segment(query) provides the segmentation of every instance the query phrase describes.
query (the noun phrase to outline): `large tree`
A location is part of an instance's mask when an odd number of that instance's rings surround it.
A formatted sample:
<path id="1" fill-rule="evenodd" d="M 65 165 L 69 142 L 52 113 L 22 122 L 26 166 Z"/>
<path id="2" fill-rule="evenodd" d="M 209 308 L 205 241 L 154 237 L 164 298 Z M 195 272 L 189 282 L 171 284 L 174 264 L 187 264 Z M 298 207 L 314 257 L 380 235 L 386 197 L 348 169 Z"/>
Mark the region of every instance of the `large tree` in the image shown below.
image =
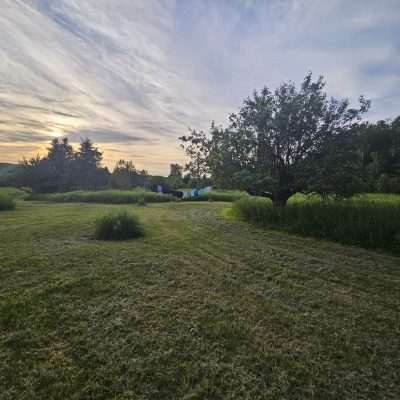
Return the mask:
<path id="1" fill-rule="evenodd" d="M 358 175 L 361 160 L 356 148 L 352 145 L 361 117 L 369 108 L 370 102 L 361 95 L 359 99 L 360 104 L 358 108 L 351 108 L 347 99 L 341 100 L 328 97 L 324 90 L 325 84 L 323 76 L 314 81 L 310 72 L 304 79 L 299 89 L 291 82 L 283 83 L 274 92 L 266 87 L 245 100 L 238 113 L 230 115 L 230 125 L 225 129 L 211 125 L 210 134 L 194 130 L 188 135 L 180 138 L 189 160 L 186 169 L 195 176 L 211 176 L 219 186 L 242 188 L 254 193 L 270 197 L 276 206 L 284 206 L 292 195 L 297 192 L 319 192 L 324 194 L 350 195 L 361 189 L 362 178 Z M 346 191 L 341 189 L 346 182 Z M 353 182 L 347 185 L 349 179 Z"/>
<path id="2" fill-rule="evenodd" d="M 111 176 L 110 183 L 113 188 L 123 189 L 127 189 L 137 187 L 144 187 L 148 185 L 148 175 L 146 170 L 138 171 L 135 167 L 132 161 L 119 160 L 116 164 L 113 171 Z"/>
<path id="3" fill-rule="evenodd" d="M 96 189 L 107 185 L 109 177 L 109 171 L 105 168 L 101 168 L 101 162 L 103 158 L 102 154 L 97 147 L 96 148 L 90 139 L 86 138 L 81 141 L 79 148 L 75 155 L 74 169 L 73 173 L 74 177 L 73 181 L 76 188 L 88 190 L 89 189 Z"/>
<path id="4" fill-rule="evenodd" d="M 183 182 L 183 168 L 180 164 L 174 163 L 170 165 L 170 173 L 168 177 L 168 182 L 171 187 L 171 188 L 176 189 L 180 188 L 182 186 Z"/>
<path id="5" fill-rule="evenodd" d="M 387 120 L 374 123 L 369 123 L 365 124 L 361 137 L 361 146 L 364 156 L 364 164 L 368 175 L 370 186 L 370 190 L 375 190 L 389 192 L 400 193 L 400 116 L 392 121 Z"/>

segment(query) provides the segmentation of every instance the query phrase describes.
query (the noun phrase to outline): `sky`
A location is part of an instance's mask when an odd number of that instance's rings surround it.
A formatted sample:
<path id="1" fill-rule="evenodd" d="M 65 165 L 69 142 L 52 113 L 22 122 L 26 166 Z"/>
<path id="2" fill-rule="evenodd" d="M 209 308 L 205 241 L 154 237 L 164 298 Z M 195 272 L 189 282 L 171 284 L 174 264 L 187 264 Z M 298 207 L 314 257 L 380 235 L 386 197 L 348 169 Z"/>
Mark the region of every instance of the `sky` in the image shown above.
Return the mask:
<path id="1" fill-rule="evenodd" d="M 169 163 L 185 161 L 178 139 L 192 128 L 207 130 L 213 120 L 219 125 L 226 125 L 229 114 L 238 110 L 244 98 L 266 85 L 273 89 L 282 82 L 290 80 L 299 83 L 308 71 L 326 78 L 328 95 L 348 98 L 355 103 L 361 93 L 373 101 L 368 120 L 393 118 L 400 114 L 400 0 L 164 0 L 0 0 L 0 162 L 13 162 L 39 154 L 44 155 L 49 142 L 54 137 L 67 136 L 74 145 L 87 136 L 104 152 L 104 163 L 111 168 L 118 159 L 132 160 L 136 166 L 153 174 L 168 174 Z"/>

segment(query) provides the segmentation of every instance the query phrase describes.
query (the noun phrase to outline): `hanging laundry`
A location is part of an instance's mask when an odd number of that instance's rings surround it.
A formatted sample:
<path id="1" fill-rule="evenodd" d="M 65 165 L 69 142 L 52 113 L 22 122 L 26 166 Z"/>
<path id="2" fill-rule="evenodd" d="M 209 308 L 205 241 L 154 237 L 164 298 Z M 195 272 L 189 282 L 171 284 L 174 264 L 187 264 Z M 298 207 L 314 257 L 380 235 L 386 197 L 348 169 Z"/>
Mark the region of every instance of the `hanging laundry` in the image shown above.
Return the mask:
<path id="1" fill-rule="evenodd" d="M 199 195 L 211 192 L 212 190 L 212 186 L 208 186 L 204 188 L 198 190 L 198 195 Z"/>

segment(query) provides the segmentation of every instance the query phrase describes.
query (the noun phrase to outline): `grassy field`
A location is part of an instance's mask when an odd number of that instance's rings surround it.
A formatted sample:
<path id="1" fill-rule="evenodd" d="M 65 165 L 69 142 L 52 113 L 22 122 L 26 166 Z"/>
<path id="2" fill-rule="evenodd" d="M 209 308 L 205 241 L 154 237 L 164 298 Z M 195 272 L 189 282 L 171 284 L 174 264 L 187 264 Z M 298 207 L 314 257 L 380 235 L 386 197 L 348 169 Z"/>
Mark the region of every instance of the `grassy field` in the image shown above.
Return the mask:
<path id="1" fill-rule="evenodd" d="M 44 399 L 400 399 L 400 258 L 337 244 L 270 231 L 263 231 L 225 217 L 226 203 L 188 202 L 153 204 L 147 206 L 43 203 L 39 202 L 19 202 L 16 211 L 1 212 L 0 220 L 0 399 Z M 146 236 L 132 241 L 106 242 L 94 240 L 94 220 L 112 210 L 129 210 L 139 215 L 146 228 Z"/>

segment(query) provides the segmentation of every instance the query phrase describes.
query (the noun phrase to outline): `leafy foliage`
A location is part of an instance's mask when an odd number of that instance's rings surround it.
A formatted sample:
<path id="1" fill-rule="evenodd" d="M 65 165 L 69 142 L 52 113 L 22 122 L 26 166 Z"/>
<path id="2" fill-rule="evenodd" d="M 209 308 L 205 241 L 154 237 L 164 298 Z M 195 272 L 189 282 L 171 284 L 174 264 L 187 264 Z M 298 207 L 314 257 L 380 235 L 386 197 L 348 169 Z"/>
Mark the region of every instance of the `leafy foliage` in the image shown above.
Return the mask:
<path id="1" fill-rule="evenodd" d="M 375 124 L 367 123 L 363 126 L 363 130 L 360 135 L 361 148 L 363 153 L 363 160 L 369 183 L 369 190 L 374 191 L 393 193 L 400 193 L 400 116 L 393 121 L 379 121 Z"/>
<path id="2" fill-rule="evenodd" d="M 299 89 L 291 82 L 284 83 L 273 92 L 265 86 L 260 93 L 254 92 L 253 97 L 244 100 L 244 104 L 238 113 L 230 115 L 230 126 L 225 129 L 211 125 L 210 135 L 194 130 L 187 136 L 181 137 L 182 143 L 190 160 L 186 167 L 194 176 L 200 177 L 210 175 L 217 185 L 224 187 L 232 187 L 262 192 L 273 200 L 275 205 L 285 205 L 289 197 L 298 192 L 336 193 L 338 195 L 350 195 L 363 189 L 355 180 L 344 193 L 340 190 L 349 168 L 353 171 L 362 165 L 360 156 L 352 146 L 342 146 L 355 131 L 363 113 L 368 110 L 370 103 L 364 97 L 360 97 L 360 105 L 358 109 L 350 108 L 348 100 L 329 99 L 324 91 L 325 83 L 322 77 L 313 82 L 311 73 L 308 73 Z M 342 165 L 343 173 L 336 174 L 327 187 L 325 178 L 337 165 Z M 343 149 L 340 158 L 335 154 L 338 147 Z"/>
<path id="3" fill-rule="evenodd" d="M 118 212 L 120 213 L 107 215 L 96 220 L 95 238 L 99 240 L 125 240 L 140 237 L 144 235 L 144 230 L 137 215 L 129 214 L 125 211 Z"/>
<path id="4" fill-rule="evenodd" d="M 102 157 L 102 153 L 95 148 L 90 140 L 86 139 L 81 142 L 79 150 L 75 153 L 67 138 L 55 138 L 51 142 L 47 155 L 44 157 L 37 156 L 28 160 L 25 159 L 21 162 L 13 181 L 16 186 L 25 186 L 30 187 L 36 192 L 61 192 L 76 189 L 96 189 L 107 185 L 109 174 L 108 170 L 100 167 Z"/>
<path id="5" fill-rule="evenodd" d="M 126 189 L 138 187 L 145 187 L 148 181 L 147 178 L 148 174 L 145 170 L 139 171 L 136 169 L 132 161 L 119 160 L 116 165 L 114 169 L 110 180 L 110 184 L 112 188 L 121 189 Z"/>
<path id="6" fill-rule="evenodd" d="M 181 187 L 182 187 L 183 181 L 183 168 L 181 165 L 174 163 L 176 164 L 170 164 L 170 173 L 168 177 L 168 182 L 172 189 L 177 189 Z"/>

